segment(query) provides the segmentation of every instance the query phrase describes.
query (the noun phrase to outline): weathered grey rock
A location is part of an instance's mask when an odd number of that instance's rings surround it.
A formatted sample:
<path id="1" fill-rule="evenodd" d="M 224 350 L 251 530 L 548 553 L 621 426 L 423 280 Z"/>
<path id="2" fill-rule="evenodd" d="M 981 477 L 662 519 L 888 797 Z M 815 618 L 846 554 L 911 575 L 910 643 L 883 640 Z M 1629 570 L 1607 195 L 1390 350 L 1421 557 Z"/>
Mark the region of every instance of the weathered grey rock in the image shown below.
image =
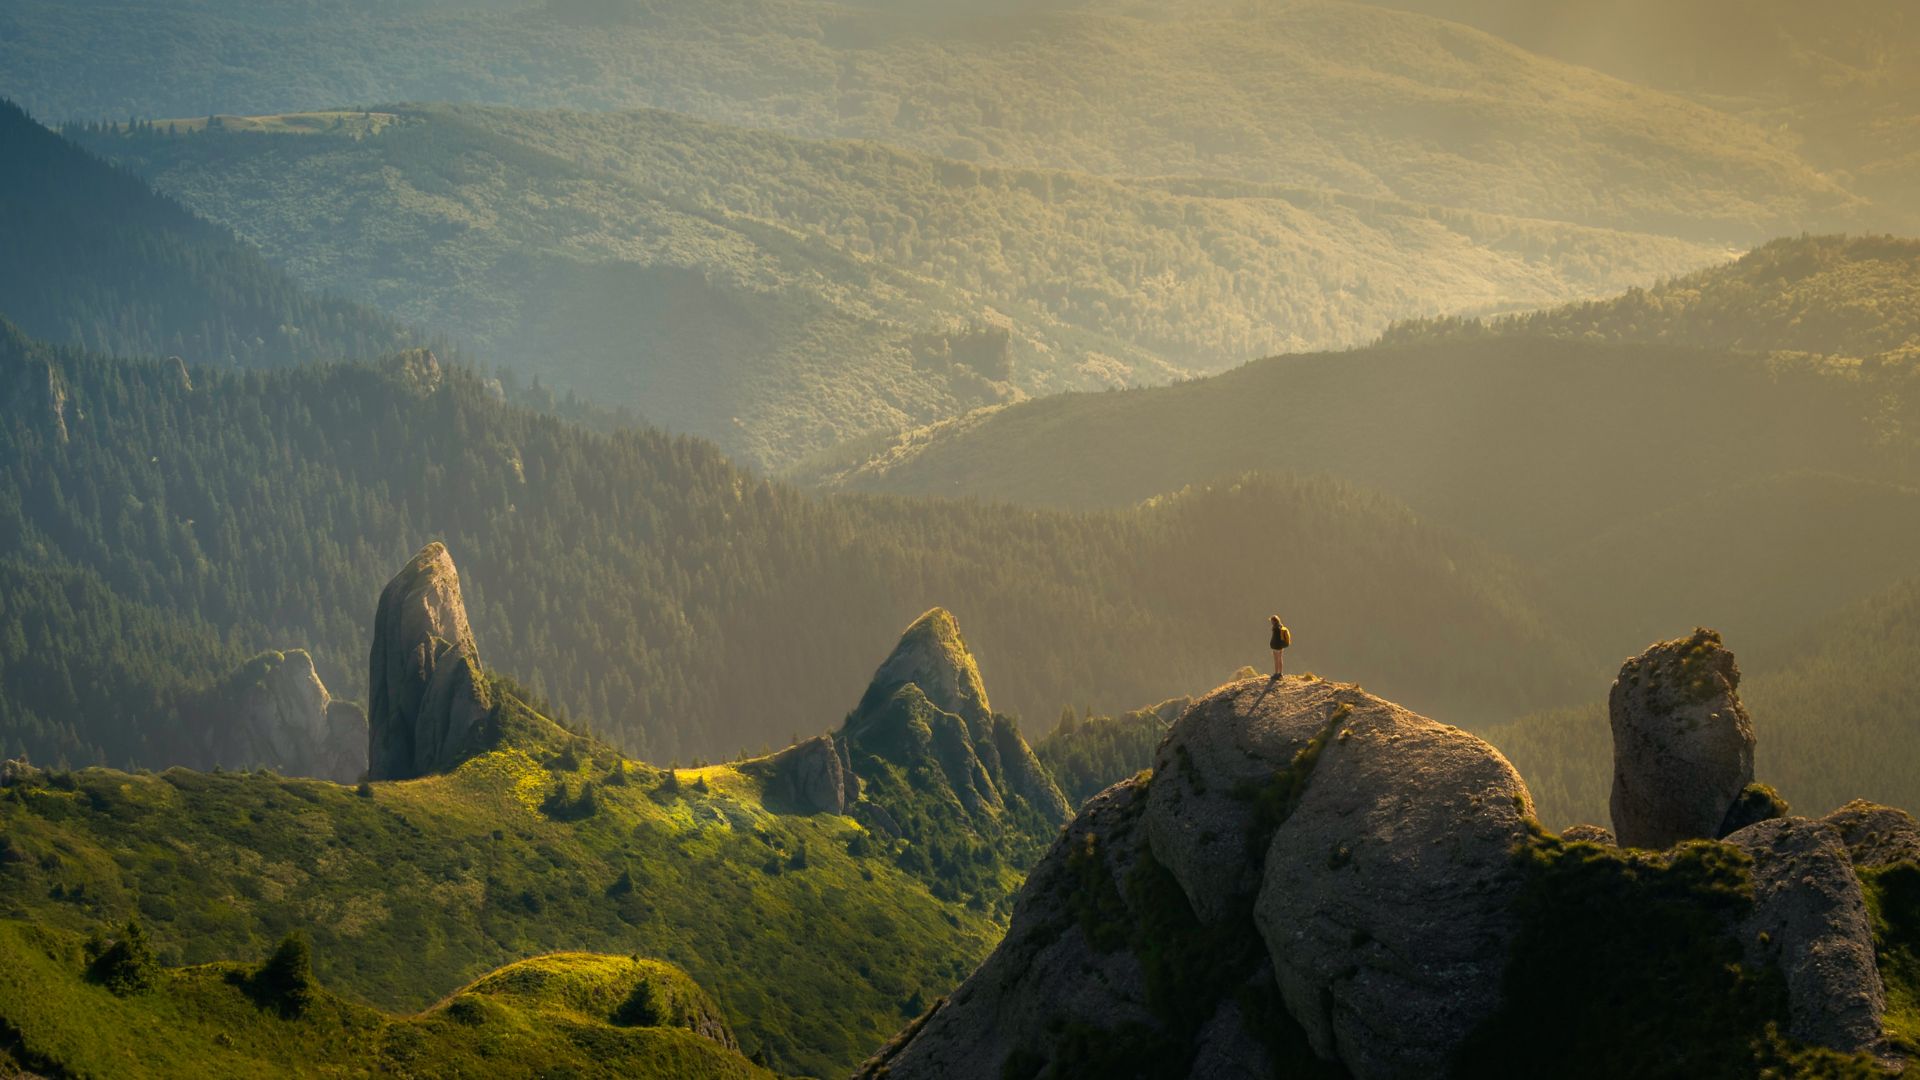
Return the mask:
<path id="1" fill-rule="evenodd" d="M 1289 765 L 1313 738 L 1329 726 L 1336 710 L 1361 696 L 1322 680 L 1294 677 L 1277 680 L 1264 676 L 1226 684 L 1194 702 L 1175 723 L 1156 753 L 1146 815 L 1147 829 L 1156 859 L 1174 875 L 1199 918 L 1212 923 L 1247 903 L 1260 888 L 1260 855 L 1265 843 L 1252 840 L 1259 808 L 1251 795 Z"/>
<path id="2" fill-rule="evenodd" d="M 181 763 L 200 768 L 272 768 L 284 774 L 312 776 L 350 784 L 366 770 L 367 729 L 363 713 L 352 703 L 333 701 L 305 650 L 269 651 L 256 656 L 188 705 L 191 723 L 186 727 L 199 744 L 181 754 Z"/>
<path id="3" fill-rule="evenodd" d="M 1779 818 L 1752 825 L 1726 838 L 1753 857 L 1754 907 L 1741 929 L 1751 960 L 1777 965 L 1786 977 L 1789 999 L 1789 1033 L 1794 1039 L 1848 1052 L 1872 1052 L 1880 1045 L 1885 998 L 1875 959 L 1872 932 L 1859 882 L 1840 831 L 1827 823 L 1801 818 Z"/>
<path id="4" fill-rule="evenodd" d="M 1836 830 L 1847 847 L 1852 863 L 1860 867 L 1878 867 L 1905 861 L 1920 863 L 1920 824 L 1906 811 L 1861 800 L 1855 800 L 1827 815 L 1822 821 Z"/>
<path id="5" fill-rule="evenodd" d="M 859 798 L 858 778 L 846 766 L 842 750 L 831 736 L 823 735 L 805 740 L 775 754 L 769 764 L 771 772 L 768 783 L 768 797 L 774 805 L 793 809 L 803 813 L 845 813 L 848 806 Z"/>
<path id="6" fill-rule="evenodd" d="M 1524 883 L 1513 852 L 1528 836 L 1534 808 L 1522 778 L 1498 751 L 1478 738 L 1345 686 L 1333 691 L 1348 711 L 1314 764 L 1296 805 L 1278 827 L 1266 852 L 1263 884 L 1253 910 L 1284 999 L 1320 1057 L 1339 1061 L 1361 1079 L 1440 1076 L 1467 1035 L 1498 1008 L 1501 978 L 1518 923 L 1511 904 Z"/>
<path id="7" fill-rule="evenodd" d="M 1017 1051 L 1044 1053 L 1063 1025 L 1079 1025 L 1095 1031 L 1119 1031 L 1130 1025 L 1158 1026 L 1146 998 L 1145 978 L 1137 958 L 1127 947 L 1103 949 L 1088 939 L 1073 909 L 1074 898 L 1086 888 L 1082 873 L 1107 873 L 1115 890 L 1124 896 L 1127 878 L 1146 846 L 1138 821 L 1142 792 L 1129 780 L 1093 797 L 1034 869 L 1019 896 L 1005 939 L 983 964 L 945 1001 L 886 1046 L 856 1074 L 869 1080 L 1000 1080 L 1006 1060 Z M 1098 859 L 1101 869 L 1088 869 L 1088 859 Z"/>
<path id="8" fill-rule="evenodd" d="M 1223 999 L 1212 1018 L 1207 1021 L 1196 1038 L 1197 1050 L 1187 1072 L 1187 1080 L 1274 1080 L 1274 1068 L 1267 1045 L 1256 1032 L 1250 1029 L 1246 1017 L 1237 1000 L 1230 996 Z M 1263 970 L 1257 977 L 1271 984 L 1271 973 Z"/>
<path id="9" fill-rule="evenodd" d="M 863 708 L 883 701 L 908 682 L 916 685 L 932 704 L 975 725 L 989 722 L 993 713 L 977 666 L 960 633 L 957 621 L 945 608 L 933 608 L 911 623 L 887 658 L 878 666 L 862 703 Z"/>
<path id="10" fill-rule="evenodd" d="M 1605 846 L 1615 846 L 1616 842 L 1612 831 L 1601 826 L 1590 824 L 1578 824 L 1565 829 L 1561 834 L 1561 840 L 1593 843 Z"/>
<path id="11" fill-rule="evenodd" d="M 42 775 L 43 771 L 31 765 L 24 757 L 0 761 L 0 788 L 26 782 Z"/>
<path id="12" fill-rule="evenodd" d="M 479 658 L 461 595 L 457 571 L 444 545 L 436 541 L 423 548 L 385 587 L 378 602 L 369 666 L 369 776 L 374 779 L 405 779 L 444 770 L 457 764 L 475 729 L 491 708 L 479 667 Z"/>
<path id="13" fill-rule="evenodd" d="M 1713 630 L 1698 629 L 1690 637 L 1657 644 L 1624 664 L 1609 696 L 1615 767 L 1610 809 L 1619 843 L 1627 847 L 1664 848 L 1684 839 L 1716 837 L 1730 807 L 1753 778 L 1754 729 L 1736 693 L 1740 677 L 1736 661 Z"/>

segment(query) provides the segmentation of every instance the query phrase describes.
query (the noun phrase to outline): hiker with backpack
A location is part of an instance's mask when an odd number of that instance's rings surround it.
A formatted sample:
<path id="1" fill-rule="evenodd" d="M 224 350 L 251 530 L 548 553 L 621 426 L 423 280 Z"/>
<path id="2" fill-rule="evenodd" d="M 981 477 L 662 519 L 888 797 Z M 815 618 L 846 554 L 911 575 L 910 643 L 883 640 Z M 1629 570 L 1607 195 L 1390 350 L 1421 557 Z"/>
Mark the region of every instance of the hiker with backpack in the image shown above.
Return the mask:
<path id="1" fill-rule="evenodd" d="M 1291 632 L 1282 622 L 1277 614 L 1270 617 L 1271 630 L 1270 647 L 1273 655 L 1274 665 L 1273 677 L 1277 679 L 1283 676 L 1283 651 L 1291 645 Z"/>

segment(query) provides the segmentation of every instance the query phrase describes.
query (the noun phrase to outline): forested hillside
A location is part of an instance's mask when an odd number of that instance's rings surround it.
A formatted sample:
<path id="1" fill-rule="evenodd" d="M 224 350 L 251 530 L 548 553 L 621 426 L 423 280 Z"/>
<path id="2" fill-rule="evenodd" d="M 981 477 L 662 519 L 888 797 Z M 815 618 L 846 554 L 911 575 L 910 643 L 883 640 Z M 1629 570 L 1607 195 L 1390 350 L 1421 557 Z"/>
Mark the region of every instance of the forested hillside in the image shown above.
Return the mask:
<path id="1" fill-rule="evenodd" d="M 1739 240 L 1794 228 L 1851 223 L 1862 208 L 1840 183 L 1815 172 L 1760 125 L 1523 51 L 1479 32 L 1381 8 L 1346 3 L 1053 5 L 1053 10 L 861 8 L 798 0 L 557 1 L 512 10 L 439 1 L 398 8 L 356 1 L 319 8 L 176 0 L 98 18 L 93 8 L 51 0 L 18 0 L 0 42 L 0 88 L 52 119 L 202 116 L 210 112 L 265 113 L 386 101 L 454 100 L 597 109 L 648 106 L 807 136 L 874 139 L 958 159 L 1131 176 L 1198 175 L 1321 188 L 1485 211 Z"/>
<path id="2" fill-rule="evenodd" d="M 899 430 L 1021 395 L 1162 382 L 1274 352 L 1362 343 L 1399 318 L 1515 309 L 1611 292 L 1705 264 L 1720 251 L 1679 240 L 1246 182 L 1118 181 L 1054 171 L 983 166 L 863 143 L 823 142 L 720 126 L 655 111 L 601 114 L 440 106 L 392 107 L 371 115 L 168 121 L 149 128 L 68 127 L 75 139 L 137 171 L 199 212 L 231 225 L 302 279 L 452 335 L 522 370 L 717 442 L 748 463 L 778 466 L 853 436 Z"/>
<path id="3" fill-rule="evenodd" d="M 284 365 L 313 359 L 365 357 L 417 342 L 417 336 L 390 319 L 350 302 L 313 296 L 228 232 L 151 191 L 143 180 L 107 165 L 38 124 L 15 104 L 0 102 L 0 237 L 0 314 L 38 338 L 113 353 L 181 356 L 190 362 L 245 366 Z"/>
<path id="4" fill-rule="evenodd" d="M 428 538 L 443 538 L 475 581 L 468 600 L 490 662 L 522 675 L 577 720 L 654 760 L 727 754 L 830 726 L 856 696 L 874 653 L 907 620 L 938 603 L 960 614 L 1006 710 L 1049 721 L 1067 701 L 1113 711 L 1211 684 L 1264 648 L 1264 617 L 1278 604 L 1305 626 L 1299 661 L 1387 687 L 1408 699 L 1495 719 L 1565 699 L 1578 663 L 1539 618 L 1514 571 L 1472 543 L 1423 523 L 1398 504 L 1330 482 L 1257 477 L 1195 489 L 1136 510 L 1083 514 L 865 497 L 815 498 L 741 472 L 708 443 L 639 429 L 600 435 L 500 401 L 482 380 L 420 352 L 375 365 L 311 366 L 279 373 L 230 373 L 44 349 L 11 334 L 0 340 L 0 549 L 15 553 L 0 637 L 13 728 L 0 739 L 43 760 L 148 762 L 156 670 L 206 674 L 262 649 L 308 648 L 335 696 L 360 696 L 372 599 L 389 572 Z M 1430 631 L 1444 623 L 1490 644 L 1487 653 L 1465 659 Z"/>
<path id="5" fill-rule="evenodd" d="M 1762 353 L 1795 352 L 1903 367 L 1920 362 L 1920 240 L 1885 236 L 1863 237 L 1825 236 L 1774 240 L 1733 262 L 1609 298 L 1488 320 L 1445 318 L 1414 321 L 1392 327 L 1383 337 L 1388 342 L 1478 338 L 1493 335 L 1557 338 L 1587 341 L 1670 343 Z"/>
<path id="6" fill-rule="evenodd" d="M 1920 211 L 1920 191 L 1912 181 L 1920 162 L 1920 129 L 1912 121 L 1912 103 L 1920 98 L 1920 68 L 1909 61 L 1920 46 L 1920 21 L 1909 6 L 1880 0 L 1847 0 L 1815 6 L 1790 0 L 1695 0 L 1682 4 L 1635 0 L 1595 4 L 1571 0 L 1382 0 L 1384 6 L 1425 12 L 1480 27 L 1528 49 L 1686 96 L 1749 121 L 1788 132 L 1804 157 L 1828 172 L 1845 175 L 1853 189 L 1907 214 L 1909 224 Z"/>

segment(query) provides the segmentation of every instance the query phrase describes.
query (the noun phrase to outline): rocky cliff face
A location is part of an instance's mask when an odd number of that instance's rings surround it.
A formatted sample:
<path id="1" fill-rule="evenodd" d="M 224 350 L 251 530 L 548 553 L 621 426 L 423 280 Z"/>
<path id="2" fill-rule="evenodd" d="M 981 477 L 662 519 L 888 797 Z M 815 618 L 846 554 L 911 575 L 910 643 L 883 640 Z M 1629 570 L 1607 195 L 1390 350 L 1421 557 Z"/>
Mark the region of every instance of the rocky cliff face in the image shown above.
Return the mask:
<path id="1" fill-rule="evenodd" d="M 411 778 L 451 769 L 470 752 L 472 739 L 492 708 L 461 593 L 457 570 L 445 546 L 437 541 L 426 545 L 385 587 L 378 602 L 369 664 L 368 769 L 371 779 L 389 780 Z"/>
<path id="2" fill-rule="evenodd" d="M 1196 701 L 1169 730 L 1150 775 L 1122 782 L 1087 803 L 1036 867 L 1018 899 L 1005 941 L 971 977 L 865 1065 L 861 1077 L 1263 1077 L 1605 1074 L 1606 1055 L 1644 1050 L 1649 1030 L 1677 1039 L 1712 1028 L 1697 1048 L 1648 1042 L 1655 1059 L 1780 1070 L 1769 1025 L 1787 1039 L 1800 1064 L 1845 1070 L 1895 1064 L 1882 1037 L 1887 995 L 1875 950 L 1875 910 L 1857 867 L 1880 867 L 1920 857 L 1920 830 L 1904 812 L 1856 802 L 1819 821 L 1785 816 L 1785 804 L 1751 781 L 1752 728 L 1736 694 L 1737 669 L 1715 634 L 1700 632 L 1628 662 L 1614 693 L 1627 799 L 1621 833 L 1709 838 L 1662 853 L 1614 847 L 1609 831 L 1591 825 L 1561 839 L 1539 828 L 1523 779 L 1496 750 L 1473 736 L 1347 686 L 1309 678 L 1237 680 Z M 1637 957 L 1631 938 L 1656 926 L 1672 948 Z M 1736 803 L 1754 820 L 1721 841 L 1711 840 Z M 1575 1011 L 1588 1039 L 1557 1035 L 1553 1025 Z"/>
<path id="3" fill-rule="evenodd" d="M 1657 644 L 1624 665 L 1608 696 L 1615 764 L 1610 810 L 1619 844 L 1661 849 L 1684 839 L 1717 837 L 1730 809 L 1753 779 L 1754 729 L 1737 695 L 1740 673 L 1734 657 L 1715 632 L 1699 628 L 1690 637 Z"/>
<path id="4" fill-rule="evenodd" d="M 311 776 L 347 784 L 356 781 L 366 770 L 367 724 L 357 704 L 334 700 L 321 681 L 307 651 L 268 652 L 255 657 L 212 688 L 183 704 L 180 734 L 191 744 L 177 747 L 172 756 L 191 767 L 241 769 L 267 766 L 287 775 Z"/>

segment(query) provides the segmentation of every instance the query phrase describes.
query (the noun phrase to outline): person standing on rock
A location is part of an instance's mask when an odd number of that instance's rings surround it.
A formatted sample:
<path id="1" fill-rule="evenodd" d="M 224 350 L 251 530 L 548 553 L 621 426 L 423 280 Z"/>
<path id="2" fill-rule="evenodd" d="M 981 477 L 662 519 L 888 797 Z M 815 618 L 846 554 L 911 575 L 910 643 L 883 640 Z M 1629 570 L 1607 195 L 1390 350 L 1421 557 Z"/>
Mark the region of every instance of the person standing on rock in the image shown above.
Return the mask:
<path id="1" fill-rule="evenodd" d="M 1291 633 L 1277 614 L 1270 617 L 1271 632 L 1270 639 L 1270 646 L 1273 656 L 1274 666 L 1273 677 L 1277 679 L 1283 676 L 1283 651 L 1291 645 Z"/>

